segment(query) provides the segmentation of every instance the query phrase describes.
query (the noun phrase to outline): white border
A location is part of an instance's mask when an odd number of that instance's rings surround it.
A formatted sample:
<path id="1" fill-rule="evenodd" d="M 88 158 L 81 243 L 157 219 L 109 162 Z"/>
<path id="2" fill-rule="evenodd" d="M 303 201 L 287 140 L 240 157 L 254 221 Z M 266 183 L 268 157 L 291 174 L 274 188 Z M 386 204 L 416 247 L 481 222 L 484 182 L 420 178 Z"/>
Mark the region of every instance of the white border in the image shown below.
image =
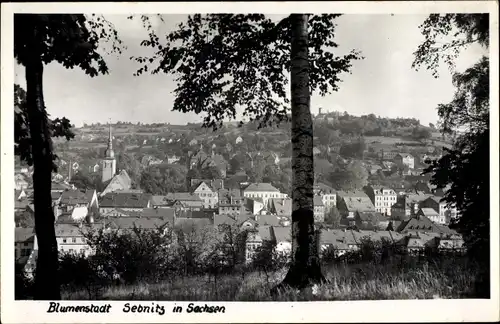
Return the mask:
<path id="1" fill-rule="evenodd" d="M 421 322 L 432 321 L 436 322 L 461 321 L 481 322 L 499 320 L 499 244 L 499 218 L 491 217 L 491 251 L 492 277 L 491 300 L 458 300 L 376 301 L 275 303 L 267 302 L 241 303 L 233 302 L 212 304 L 226 306 L 226 314 L 176 314 L 168 312 L 162 316 L 155 314 L 126 314 L 121 311 L 125 302 L 112 302 L 112 314 L 82 314 L 46 313 L 48 302 L 28 302 L 14 301 L 13 267 L 14 253 L 12 246 L 14 239 L 14 220 L 11 216 L 13 209 L 13 196 L 10 184 L 14 183 L 13 142 L 13 109 L 7 108 L 12 106 L 14 77 L 13 44 L 13 12 L 65 13 L 70 12 L 114 14 L 149 13 L 192 13 L 194 8 L 199 12 L 213 13 L 222 12 L 257 12 L 281 14 L 289 12 L 301 12 L 320 13 L 329 12 L 375 14 L 384 13 L 404 14 L 448 12 L 460 13 L 490 12 L 491 110 L 491 196 L 490 203 L 491 215 L 498 215 L 499 208 L 498 199 L 498 165 L 499 139 L 498 122 L 498 3 L 494 1 L 402 2 L 260 2 L 138 3 L 2 3 L 1 8 L 2 53 L 1 60 L 2 107 L 1 112 L 1 177 L 2 181 L 1 192 L 1 251 L 1 289 L 1 322 L 6 323 L 61 323 L 78 322 L 82 323 L 103 322 L 111 323 L 130 322 L 208 322 L 365 322 Z M 187 306 L 187 302 L 162 302 L 167 311 L 177 304 Z M 90 303 L 63 301 L 64 305 L 82 305 Z M 107 302 L 94 302 L 96 306 Z"/>

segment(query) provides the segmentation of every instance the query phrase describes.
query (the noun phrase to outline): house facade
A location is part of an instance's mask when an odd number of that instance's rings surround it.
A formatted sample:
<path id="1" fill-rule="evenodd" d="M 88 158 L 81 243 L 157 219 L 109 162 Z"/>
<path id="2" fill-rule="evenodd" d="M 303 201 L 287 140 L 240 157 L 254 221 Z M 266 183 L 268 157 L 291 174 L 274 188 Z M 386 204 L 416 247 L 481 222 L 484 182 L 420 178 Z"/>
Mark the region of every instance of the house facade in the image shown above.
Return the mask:
<path id="1" fill-rule="evenodd" d="M 209 209 L 216 208 L 218 204 L 218 194 L 216 190 L 215 190 L 204 181 L 203 181 L 197 185 L 194 189 L 193 191 L 193 195 L 195 195 L 199 197 L 203 202 L 203 207 Z"/>
<path id="2" fill-rule="evenodd" d="M 450 221 L 458 216 L 458 213 L 456 207 L 448 207 L 446 202 L 441 200 L 441 198 L 436 196 L 429 196 L 428 198 L 421 202 L 421 208 L 432 208 L 438 213 L 439 217 L 439 223 L 444 224 L 448 224 Z M 443 220 L 444 218 L 444 222 L 442 222 Z"/>
<path id="3" fill-rule="evenodd" d="M 387 216 L 391 216 L 391 209 L 393 205 L 397 203 L 397 193 L 393 189 L 385 187 L 377 186 L 369 186 L 365 189 L 368 196 L 369 196 L 373 203 L 377 212 L 381 213 Z"/>
<path id="4" fill-rule="evenodd" d="M 334 189 L 327 185 L 322 183 L 317 183 L 314 187 L 314 194 L 322 197 L 322 201 L 326 211 L 330 210 L 333 206 L 336 206 L 337 201 L 337 197 L 336 192 Z"/>
<path id="5" fill-rule="evenodd" d="M 315 223 L 323 223 L 325 218 L 325 207 L 321 196 L 314 196 L 313 200 L 314 206 L 314 210 L 313 208 L 314 214 L 314 219 Z"/>

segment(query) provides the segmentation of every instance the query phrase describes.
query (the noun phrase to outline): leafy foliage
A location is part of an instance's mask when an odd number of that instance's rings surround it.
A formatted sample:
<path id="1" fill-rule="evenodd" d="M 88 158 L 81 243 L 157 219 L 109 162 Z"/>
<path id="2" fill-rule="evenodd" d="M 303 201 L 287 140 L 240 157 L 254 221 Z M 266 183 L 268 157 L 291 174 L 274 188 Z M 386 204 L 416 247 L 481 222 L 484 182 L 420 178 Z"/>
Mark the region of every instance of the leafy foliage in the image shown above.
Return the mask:
<path id="1" fill-rule="evenodd" d="M 455 61 L 463 49 L 471 44 L 476 43 L 484 47 L 489 47 L 489 14 L 431 14 L 420 26 L 421 31 L 425 38 L 424 42 L 420 44 L 414 53 L 415 59 L 411 67 L 419 69 L 423 64 L 435 77 L 439 76 L 437 69 L 442 61 L 451 69 L 455 68 Z M 453 36 L 451 40 L 441 41 L 448 36 Z"/>
<path id="2" fill-rule="evenodd" d="M 259 127 L 288 120 L 290 101 L 287 94 L 286 88 L 289 83 L 287 75 L 290 71 L 291 29 L 290 16 L 276 22 L 261 14 L 212 14 L 204 15 L 196 14 L 189 16 L 186 23 L 182 23 L 162 41 L 154 32 L 150 18 L 142 15 L 141 19 L 149 34 L 149 39 L 142 41 L 141 46 L 153 48 L 156 52 L 150 57 L 132 57 L 143 66 L 137 71 L 137 75 L 150 71 L 154 74 L 162 72 L 175 75 L 178 86 L 175 91 L 176 97 L 173 110 L 185 112 L 205 113 L 204 126 L 216 129 L 221 126 L 224 118 L 236 119 L 236 108 L 245 107 L 243 115 L 251 121 L 255 120 L 259 121 Z M 354 51 L 342 57 L 336 57 L 330 50 L 338 46 L 333 39 L 336 15 L 310 15 L 309 24 L 309 36 L 310 80 L 311 92 L 318 91 L 322 95 L 338 90 L 339 74 L 350 70 L 353 61 L 361 58 L 360 54 Z"/>
<path id="3" fill-rule="evenodd" d="M 450 103 L 438 105 L 438 110 L 442 131 L 450 133 L 459 130 L 466 131 L 456 138 L 453 148 L 445 150 L 445 154 L 438 160 L 433 162 L 424 172 L 433 174 L 431 182 L 439 188 L 447 188 L 444 199 L 449 205 L 455 205 L 459 212 L 459 218 L 452 223 L 463 235 L 471 256 L 482 264 L 482 271 L 479 275 L 477 288 L 483 296 L 489 295 L 490 208 L 489 210 L 490 184 L 489 166 L 486 164 L 489 158 L 489 59 L 483 56 L 479 62 L 462 73 L 454 73 L 452 82 L 456 88 L 455 96 Z M 441 46 L 442 50 L 453 49 L 451 53 L 443 54 L 445 62 L 453 68 L 453 61 L 464 47 L 476 41 L 484 47 L 489 48 L 489 14 L 452 14 L 442 16 L 432 15 L 423 23 L 423 32 L 426 39 L 415 54 L 414 67 L 425 63 L 434 73 L 442 53 L 434 48 L 437 35 L 448 35 L 455 28 L 454 38 L 462 35 L 464 39 L 454 40 Z M 423 52 L 431 47 L 429 53 Z"/>
<path id="4" fill-rule="evenodd" d="M 31 151 L 31 138 L 28 121 L 27 110 L 26 92 L 19 84 L 14 84 L 14 131 L 15 155 L 17 155 L 25 162 L 29 165 L 33 165 L 33 157 Z M 49 121 L 50 131 L 52 137 L 64 137 L 68 140 L 72 139 L 75 136 L 72 130 L 72 126 L 70 122 L 67 118 L 63 117 L 64 118 L 57 118 Z M 56 173 L 57 170 L 56 161 L 58 157 L 55 153 L 53 156 L 53 168 Z"/>
<path id="5" fill-rule="evenodd" d="M 145 192 L 154 194 L 155 195 L 164 195 L 173 192 L 182 192 L 186 191 L 186 179 L 188 171 L 187 168 L 181 165 L 174 164 L 172 165 L 161 165 L 148 167 L 141 174 L 140 186 Z"/>

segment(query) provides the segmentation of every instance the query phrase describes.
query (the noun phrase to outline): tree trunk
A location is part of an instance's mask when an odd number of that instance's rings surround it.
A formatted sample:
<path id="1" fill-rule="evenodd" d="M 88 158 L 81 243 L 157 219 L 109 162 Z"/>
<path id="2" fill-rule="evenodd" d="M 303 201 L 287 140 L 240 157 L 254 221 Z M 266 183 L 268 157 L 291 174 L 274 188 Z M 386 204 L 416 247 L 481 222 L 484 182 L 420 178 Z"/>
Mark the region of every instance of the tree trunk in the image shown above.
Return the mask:
<path id="1" fill-rule="evenodd" d="M 309 65 L 308 56 L 308 14 L 303 14 L 291 14 L 292 28 L 291 61 L 291 99 L 292 121 L 291 137 L 292 141 L 292 169 L 293 173 L 292 186 L 292 199 L 293 203 L 292 218 L 292 262 L 290 268 L 281 285 L 288 286 L 301 289 L 324 280 L 320 266 L 317 245 L 317 237 L 314 225 L 313 200 L 314 167 L 313 160 L 313 128 L 310 110 Z"/>
<path id="2" fill-rule="evenodd" d="M 29 124 L 34 168 L 33 179 L 35 215 L 35 228 L 38 244 L 38 254 L 35 278 L 35 285 L 34 300 L 59 300 L 61 296 L 57 273 L 58 269 L 58 250 L 54 226 L 55 218 L 52 207 L 51 190 L 51 177 L 53 157 L 51 137 L 43 97 L 43 64 L 37 48 L 35 35 L 32 49 L 32 56 L 26 65 L 27 99 Z"/>

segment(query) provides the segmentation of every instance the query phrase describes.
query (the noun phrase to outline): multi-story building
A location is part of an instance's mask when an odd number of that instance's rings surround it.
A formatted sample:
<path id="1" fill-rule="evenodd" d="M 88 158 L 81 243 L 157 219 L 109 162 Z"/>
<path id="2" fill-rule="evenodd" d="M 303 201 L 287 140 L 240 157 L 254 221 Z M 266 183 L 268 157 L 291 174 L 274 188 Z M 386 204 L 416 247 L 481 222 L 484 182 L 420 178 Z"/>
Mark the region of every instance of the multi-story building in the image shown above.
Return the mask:
<path id="1" fill-rule="evenodd" d="M 268 183 L 252 183 L 243 190 L 243 196 L 249 198 L 260 198 L 265 207 L 266 205 L 267 207 L 269 198 L 285 198 L 288 196 L 282 193 L 275 187 Z"/>
<path id="2" fill-rule="evenodd" d="M 376 210 L 374 205 L 371 200 L 365 192 L 359 191 L 338 191 L 337 194 L 337 207 L 342 218 L 350 225 L 355 225 L 355 212 L 375 212 Z"/>
<path id="3" fill-rule="evenodd" d="M 437 196 L 429 196 L 428 198 L 421 202 L 420 206 L 423 208 L 431 208 L 435 210 L 438 214 L 440 219 L 439 223 L 447 224 L 452 220 L 450 219 L 455 219 L 458 215 L 456 207 L 448 207 L 446 202 L 441 198 Z M 444 219 L 443 223 L 440 221 Z"/>
<path id="4" fill-rule="evenodd" d="M 387 216 L 391 216 L 391 208 L 397 201 L 397 193 L 393 189 L 385 187 L 379 186 L 368 186 L 365 191 L 372 201 L 375 207 L 376 211 L 381 213 Z"/>
<path id="5" fill-rule="evenodd" d="M 194 186 L 192 191 L 194 195 L 198 196 L 203 202 L 203 207 L 206 208 L 216 208 L 218 204 L 218 194 L 217 190 L 214 189 L 208 184 L 204 181 L 203 181 L 198 184 Z"/>
<path id="6" fill-rule="evenodd" d="M 324 206 L 325 206 L 325 211 L 327 211 L 333 207 L 334 206 L 336 206 L 336 193 L 334 189 L 327 185 L 322 183 L 317 183 L 314 187 L 314 194 L 322 197 L 322 201 Z"/>
<path id="7" fill-rule="evenodd" d="M 314 204 L 314 219 L 315 223 L 323 223 L 325 218 L 325 207 L 321 196 L 314 196 L 313 200 Z"/>

